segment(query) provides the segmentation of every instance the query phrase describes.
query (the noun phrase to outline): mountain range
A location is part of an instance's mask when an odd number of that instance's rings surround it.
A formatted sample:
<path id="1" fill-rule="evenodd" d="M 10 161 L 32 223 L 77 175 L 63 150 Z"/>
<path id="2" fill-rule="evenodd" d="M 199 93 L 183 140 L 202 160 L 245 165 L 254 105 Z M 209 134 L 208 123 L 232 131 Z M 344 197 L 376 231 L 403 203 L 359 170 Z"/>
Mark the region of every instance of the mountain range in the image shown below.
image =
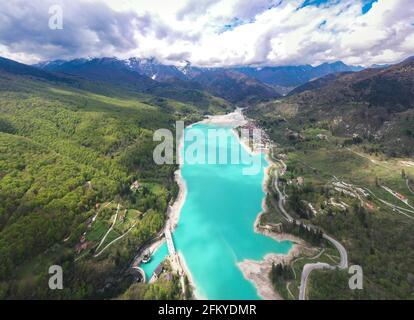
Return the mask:
<path id="1" fill-rule="evenodd" d="M 296 88 L 282 101 L 265 103 L 254 107 L 256 112 L 262 113 L 262 118 L 273 118 L 275 113 L 281 114 L 281 110 L 290 110 L 289 122 L 292 127 L 303 127 L 305 123 L 327 125 L 336 134 L 348 136 L 358 135 L 363 138 L 376 142 L 380 151 L 384 152 L 390 155 L 409 156 L 414 155 L 414 58 L 412 57 L 398 64 L 379 68 L 371 68 L 356 72 L 346 72 L 328 75 L 309 82 Z"/>
<path id="2" fill-rule="evenodd" d="M 385 151 L 406 155 L 411 154 L 412 136 L 414 129 L 410 124 L 414 98 L 413 67 L 414 59 L 410 58 L 398 64 L 389 66 L 378 66 L 358 71 L 360 67 L 350 67 L 340 62 L 318 66 L 276 67 L 255 68 L 251 67 L 235 68 L 206 68 L 194 67 L 188 64 L 182 67 L 162 64 L 153 59 L 143 59 L 133 58 L 125 60 L 114 58 L 76 59 L 70 61 L 58 60 L 30 66 L 2 58 L 0 62 L 0 69 L 16 74 L 26 75 L 80 87 L 86 87 L 91 90 L 100 83 L 161 98 L 170 99 L 193 106 L 206 114 L 213 110 L 228 110 L 230 105 L 248 106 L 272 112 L 275 100 L 282 98 L 275 88 L 276 84 L 297 85 L 282 102 L 296 108 L 298 118 L 317 121 L 328 121 L 339 132 L 346 134 L 356 133 L 365 137 L 374 137 L 382 142 Z M 396 139 L 405 143 L 395 144 Z"/>
<path id="3" fill-rule="evenodd" d="M 139 83 L 138 90 L 150 90 L 162 83 L 170 87 L 197 90 L 203 90 L 234 103 L 248 104 L 254 102 L 274 99 L 286 94 L 294 88 L 314 79 L 330 74 L 349 71 L 360 71 L 361 67 L 348 66 L 342 62 L 327 63 L 314 67 L 310 65 L 296 66 L 264 67 L 201 68 L 193 66 L 188 62 L 182 66 L 164 65 L 153 59 L 145 59 L 133 58 L 122 60 L 115 58 L 95 58 L 91 59 L 76 59 L 68 61 L 60 60 L 45 62 L 35 65 L 42 70 L 79 76 L 93 80 L 108 81 L 114 83 Z M 110 79 L 105 75 L 111 74 Z"/>

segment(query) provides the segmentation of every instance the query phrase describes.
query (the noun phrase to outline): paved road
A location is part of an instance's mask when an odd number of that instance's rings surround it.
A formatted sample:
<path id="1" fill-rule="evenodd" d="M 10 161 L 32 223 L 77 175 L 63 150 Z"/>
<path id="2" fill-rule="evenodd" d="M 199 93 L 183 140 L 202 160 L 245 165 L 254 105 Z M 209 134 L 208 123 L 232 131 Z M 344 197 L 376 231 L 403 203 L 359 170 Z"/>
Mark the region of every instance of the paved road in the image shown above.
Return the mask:
<path id="1" fill-rule="evenodd" d="M 324 233 L 323 238 L 330 242 L 336 247 L 340 254 L 340 262 L 337 266 L 333 266 L 326 263 L 321 263 L 321 262 L 305 264 L 302 272 L 300 288 L 299 293 L 299 300 L 306 300 L 306 292 L 308 281 L 309 274 L 314 270 L 321 270 L 326 269 L 333 270 L 337 268 L 342 269 L 348 269 L 348 258 L 346 249 L 339 242 L 333 238 Z"/>
<path id="2" fill-rule="evenodd" d="M 319 269 L 334 269 L 336 268 L 326 263 L 316 262 L 318 263 L 306 264 L 304 265 L 301 277 L 301 282 L 299 294 L 299 300 L 306 300 L 306 291 L 309 274 L 314 270 Z"/>
<path id="3" fill-rule="evenodd" d="M 333 238 L 324 233 L 323 236 L 323 237 L 334 245 L 339 252 L 340 254 L 340 262 L 338 266 L 341 269 L 347 269 L 348 267 L 348 257 L 346 249 L 343 246 L 343 245 Z"/>
<path id="4" fill-rule="evenodd" d="M 294 220 L 287 212 L 284 207 L 285 197 L 280 190 L 278 186 L 278 173 L 276 169 L 275 174 L 275 178 L 273 184 L 275 190 L 277 191 L 279 200 L 278 201 L 278 207 L 280 211 L 281 211 L 285 218 L 288 222 L 293 222 Z"/>
<path id="5" fill-rule="evenodd" d="M 310 263 L 305 265 L 302 272 L 299 296 L 299 300 L 306 300 L 306 292 L 309 274 L 314 270 L 328 269 L 332 270 L 337 268 L 342 269 L 348 269 L 348 257 L 347 252 L 343 245 L 336 240 L 325 233 L 323 233 L 323 238 L 332 243 L 335 248 L 337 249 L 340 254 L 340 262 L 337 266 L 333 266 L 326 263 L 316 262 L 318 263 Z M 275 172 L 273 185 L 278 194 L 278 207 L 288 222 L 293 222 L 294 220 L 287 212 L 284 207 L 285 198 L 278 186 L 278 173 L 276 170 Z M 309 230 L 313 230 L 317 229 L 314 225 L 303 225 Z M 296 221 L 296 224 L 300 224 L 300 221 Z"/>
<path id="6" fill-rule="evenodd" d="M 336 240 L 324 233 L 323 236 L 326 240 L 330 242 L 336 247 L 340 254 L 341 261 L 340 261 L 339 265 L 335 266 L 330 265 L 326 263 L 321 263 L 321 262 L 305 264 L 302 272 L 300 289 L 299 296 L 299 300 L 306 300 L 306 292 L 309 274 L 314 270 L 321 270 L 326 269 L 333 270 L 337 268 L 342 269 L 348 269 L 348 258 L 346 249 Z"/>

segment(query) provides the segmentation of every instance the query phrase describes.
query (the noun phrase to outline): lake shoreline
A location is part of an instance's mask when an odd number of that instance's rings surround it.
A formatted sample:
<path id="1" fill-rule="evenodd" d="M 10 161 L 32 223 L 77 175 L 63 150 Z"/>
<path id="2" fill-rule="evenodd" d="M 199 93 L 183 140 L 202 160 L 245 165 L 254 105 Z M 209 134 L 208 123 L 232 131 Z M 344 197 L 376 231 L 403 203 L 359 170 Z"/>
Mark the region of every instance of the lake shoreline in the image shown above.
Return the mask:
<path id="1" fill-rule="evenodd" d="M 260 220 L 263 214 L 267 211 L 266 202 L 266 196 L 269 191 L 267 187 L 270 178 L 270 170 L 276 164 L 270 159 L 268 151 L 264 155 L 268 165 L 264 170 L 264 175 L 262 183 L 262 189 L 265 195 L 262 201 L 262 211 L 259 212 L 253 226 L 254 232 L 271 238 L 276 241 L 292 241 L 292 246 L 287 254 L 282 254 L 268 253 L 261 261 L 245 260 L 237 263 L 238 268 L 240 269 L 245 279 L 253 283 L 259 296 L 265 300 L 282 300 L 281 296 L 273 287 L 269 274 L 273 263 L 283 263 L 287 264 L 300 254 L 306 246 L 303 240 L 290 234 L 273 232 L 269 230 L 260 227 Z M 241 109 L 236 109 L 236 111 L 230 114 L 222 116 L 212 116 L 205 120 L 201 121 L 201 123 L 216 125 L 232 126 L 232 131 L 240 144 L 250 155 L 257 155 L 260 153 L 251 149 L 248 142 L 241 138 L 237 132 L 236 128 L 248 122 Z"/>
<path id="2" fill-rule="evenodd" d="M 262 210 L 258 215 L 254 223 L 253 228 L 256 233 L 269 237 L 277 241 L 292 241 L 292 246 L 287 254 L 282 254 L 268 253 L 263 259 L 259 261 L 247 259 L 236 264 L 242 272 L 245 279 L 252 282 L 256 289 L 259 296 L 264 300 L 283 300 L 283 299 L 273 286 L 269 275 L 273 263 L 277 264 L 281 263 L 286 264 L 290 263 L 293 259 L 299 256 L 306 247 L 306 243 L 301 239 L 288 233 L 277 233 L 265 228 L 260 227 L 261 216 L 268 210 L 266 203 L 266 197 L 269 192 L 268 187 L 269 180 L 271 179 L 270 174 L 272 168 L 276 164 L 270 159 L 269 150 L 265 153 L 265 158 L 268 165 L 264 170 L 264 175 L 262 184 L 262 188 L 265 195 L 264 199 L 262 201 Z M 252 155 L 258 154 L 240 137 L 234 128 L 233 131 L 238 138 L 243 147 Z"/>
<path id="3" fill-rule="evenodd" d="M 292 245 L 287 254 L 281 254 L 269 253 L 260 261 L 251 260 L 247 259 L 237 263 L 237 265 L 243 274 L 245 279 L 252 282 L 256 289 L 259 296 L 265 300 L 284 300 L 274 288 L 269 275 L 273 263 L 277 264 L 282 263 L 287 264 L 299 255 L 306 246 L 305 242 L 301 239 L 290 234 L 273 232 L 267 229 L 260 227 L 260 221 L 262 216 L 268 209 L 266 205 L 266 196 L 269 191 L 267 186 L 270 179 L 270 174 L 271 168 L 276 164 L 270 159 L 268 150 L 264 155 L 268 165 L 264 170 L 264 175 L 262 183 L 262 189 L 265 195 L 262 201 L 262 211 L 258 214 L 253 226 L 254 232 L 269 237 L 278 242 L 285 241 L 291 241 Z M 233 133 L 242 147 L 250 154 L 255 156 L 261 153 L 252 149 L 247 141 L 238 135 L 236 128 L 248 122 L 241 109 L 237 109 L 236 111 L 225 116 L 212 116 L 207 120 L 202 121 L 202 123 L 217 125 L 231 125 Z"/>
<path id="4" fill-rule="evenodd" d="M 178 144 L 177 157 L 179 165 L 179 169 L 176 170 L 175 175 L 175 180 L 179 187 L 179 193 L 174 203 L 170 208 L 166 225 L 170 224 L 173 232 L 177 228 L 181 211 L 187 195 L 187 186 L 181 172 L 182 170 L 183 160 L 181 156 L 181 151 L 184 147 L 184 132 Z M 190 128 L 196 124 L 204 124 L 230 126 L 238 126 L 243 125 L 246 121 L 241 109 L 237 108 L 234 112 L 223 115 L 216 115 L 208 116 L 207 118 L 187 126 L 186 129 Z M 183 255 L 178 248 L 178 253 L 180 265 L 183 272 L 187 277 L 193 292 L 193 297 L 197 300 L 207 300 L 201 293 L 197 291 L 197 287 Z"/>
<path id="5" fill-rule="evenodd" d="M 284 233 L 277 233 L 264 228 L 260 227 L 260 220 L 265 211 L 263 211 L 258 216 L 254 224 L 254 231 L 259 234 L 269 237 L 277 241 L 291 241 L 292 245 L 287 254 L 268 253 L 262 260 L 255 260 L 247 259 L 242 261 L 237 264 L 246 280 L 251 281 L 256 288 L 259 296 L 264 300 L 284 300 L 273 286 L 269 274 L 273 264 L 287 264 L 300 255 L 307 247 L 305 242 L 301 239 L 290 234 Z"/>
<path id="6" fill-rule="evenodd" d="M 181 150 L 184 146 L 184 134 L 180 137 L 180 141 L 178 143 L 177 156 L 177 160 L 179 164 L 179 168 L 174 173 L 175 177 L 175 181 L 179 188 L 178 194 L 172 206 L 170 206 L 168 210 L 166 228 L 169 224 L 172 232 L 177 228 L 181 211 L 186 199 L 187 195 L 187 186 L 185 181 L 182 176 L 181 170 L 182 165 Z"/>
<path id="7" fill-rule="evenodd" d="M 136 262 L 141 260 L 146 251 L 150 251 L 152 256 L 164 243 L 166 241 L 164 236 L 161 236 L 168 227 L 171 231 L 172 234 L 178 226 L 181 211 L 187 196 L 187 186 L 185 181 L 182 176 L 181 170 L 182 162 L 181 151 L 184 146 L 184 132 L 177 144 L 177 151 L 176 157 L 179 168 L 174 173 L 174 179 L 179 188 L 177 196 L 172 205 L 169 205 L 167 209 L 167 215 L 165 224 L 162 230 L 160 230 L 159 235 L 160 235 L 144 248 L 143 248 L 141 253 L 135 260 L 133 265 L 137 264 Z M 170 264 L 174 272 L 185 274 L 194 293 L 195 291 L 195 284 L 192 276 L 187 266 L 183 256 L 179 250 L 177 250 L 178 259 L 173 259 L 169 256 L 166 257 Z M 192 125 L 187 126 L 191 127 Z"/>
<path id="8" fill-rule="evenodd" d="M 271 269 L 272 263 L 289 262 L 301 252 L 303 243 L 301 239 L 292 236 L 287 234 L 279 234 L 262 229 L 259 224 L 262 214 L 267 211 L 266 204 L 266 196 L 262 199 L 262 211 L 258 213 L 253 226 L 254 232 L 271 238 L 278 242 L 287 240 L 292 242 L 292 246 L 286 254 L 278 254 L 272 253 L 266 254 L 262 261 L 246 260 L 236 263 L 237 266 L 241 271 L 245 279 L 253 283 L 259 297 L 266 300 L 273 299 L 281 299 L 280 295 L 274 290 L 272 284 L 268 275 Z M 172 205 L 168 207 L 166 223 L 164 229 L 169 227 L 173 233 L 179 226 L 180 215 L 186 199 L 188 191 L 186 182 L 182 175 L 182 152 L 184 145 L 184 133 L 178 142 L 177 155 L 177 160 L 179 167 L 174 173 L 176 182 L 179 188 L 178 194 Z M 230 127 L 233 133 L 242 147 L 252 155 L 258 155 L 258 152 L 254 152 L 250 147 L 246 141 L 239 137 L 236 128 L 248 123 L 240 107 L 233 112 L 225 115 L 210 116 L 205 119 L 185 127 L 190 128 L 196 124 L 204 124 Z M 179 273 L 186 275 L 193 292 L 193 298 L 197 300 L 204 300 L 208 299 L 198 292 L 196 284 L 185 260 L 183 253 L 177 247 L 178 263 L 172 263 L 173 270 Z M 266 153 L 266 160 L 268 164 L 264 170 L 264 174 L 262 184 L 262 189 L 265 195 L 268 193 L 267 185 L 270 178 L 270 170 L 274 164 Z M 164 237 L 155 241 L 148 246 L 153 254 L 162 244 L 165 240 Z"/>
<path id="9" fill-rule="evenodd" d="M 184 132 L 183 132 L 178 143 L 176 158 L 179 165 L 179 168 L 174 172 L 175 177 L 175 181 L 179 188 L 178 194 L 172 206 L 169 207 L 169 210 L 166 224 L 166 228 L 170 226 L 172 234 L 173 240 L 174 238 L 173 233 L 178 226 L 180 215 L 187 196 L 187 185 L 182 175 L 182 167 L 184 160 L 182 159 L 181 152 L 184 147 Z M 179 265 L 175 265 L 175 263 L 171 263 L 173 270 L 179 273 L 182 272 L 187 278 L 193 294 L 193 298 L 197 300 L 201 299 L 197 295 L 196 285 L 195 284 L 194 279 L 189 269 L 182 253 L 177 248 L 177 260 L 176 260 Z M 185 128 L 190 128 L 193 124 L 191 124 Z M 175 259 L 170 259 L 171 262 Z"/>

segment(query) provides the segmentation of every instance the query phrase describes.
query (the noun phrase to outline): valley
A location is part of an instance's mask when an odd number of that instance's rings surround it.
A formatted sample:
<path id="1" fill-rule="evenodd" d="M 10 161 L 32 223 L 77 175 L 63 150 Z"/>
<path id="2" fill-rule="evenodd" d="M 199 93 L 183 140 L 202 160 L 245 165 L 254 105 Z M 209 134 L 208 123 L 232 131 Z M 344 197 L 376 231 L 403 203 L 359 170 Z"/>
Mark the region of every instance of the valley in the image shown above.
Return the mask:
<path id="1" fill-rule="evenodd" d="M 412 297 L 412 251 L 403 249 L 411 246 L 414 215 L 414 181 L 412 121 L 412 86 L 408 75 L 412 70 L 412 58 L 393 66 L 325 76 L 297 87 L 285 98 L 274 92 L 270 85 L 259 83 L 238 71 L 192 69 L 191 80 L 178 77 L 178 69 L 158 82 L 147 74 L 129 70 L 118 60 L 100 59 L 63 63 L 36 68 L 0 58 L 0 138 L 1 142 L 0 175 L 0 255 L 3 262 L 0 271 L 0 294 L 3 298 L 28 299 L 34 296 L 40 299 L 187 299 L 206 297 L 231 298 L 238 291 L 243 298 L 324 299 L 406 299 Z M 161 237 L 172 205 L 180 196 L 175 173 L 179 165 L 156 165 L 151 157 L 154 149 L 153 132 L 160 128 L 174 130 L 176 120 L 184 120 L 186 125 L 195 123 L 210 115 L 228 113 L 240 106 L 250 122 L 246 127 L 262 128 L 272 142 L 269 148 L 265 210 L 253 226 L 254 217 L 261 210 L 251 210 L 250 232 L 257 230 L 274 239 L 293 239 L 296 249 L 282 259 L 271 250 L 245 256 L 245 248 L 238 253 L 238 264 L 223 266 L 235 280 L 224 290 L 218 291 L 220 279 L 202 277 L 207 261 L 197 258 L 198 253 L 186 245 L 195 237 L 181 227 L 173 236 L 183 254 L 179 256 L 186 273 L 178 272 L 175 261 L 165 258 L 164 248 L 146 273 L 144 278 L 152 278 L 156 267 L 162 266 L 162 272 L 148 283 L 142 282 L 142 272 L 137 270 L 136 256 Z M 53 262 L 64 265 L 67 272 L 65 290 L 52 292 L 39 285 L 48 278 L 46 266 Z M 349 290 L 347 265 L 360 265 L 364 272 L 364 290 Z M 186 205 L 182 211 L 189 222 L 197 215 Z M 172 67 L 154 64 L 159 75 Z M 219 202 L 222 209 L 232 207 L 222 198 Z M 269 238 L 269 244 L 269 248 L 278 243 Z M 104 79 L 107 73 L 117 74 L 109 79 Z M 400 88 L 397 96 L 392 93 L 394 87 Z M 254 205 L 251 198 L 243 207 Z M 243 289 L 230 289 L 236 285 Z"/>
<path id="2" fill-rule="evenodd" d="M 34 317 L 39 304 L 42 318 L 49 314 L 59 319 L 44 301 L 74 304 L 59 310 L 84 316 L 117 313 L 133 307 L 132 315 L 147 319 L 169 318 L 281 317 L 284 306 L 288 315 L 301 310 L 308 319 L 311 309 L 291 306 L 321 299 L 320 314 L 335 300 L 347 301 L 328 316 L 360 313 L 355 307 L 366 308 L 360 301 L 370 300 L 369 313 L 383 309 L 395 313 L 388 300 L 414 300 L 414 11 L 413 0 L 70 0 L 11 0 L 0 5 L 0 299 L 15 317 L 22 310 Z M 99 304 L 81 311 L 75 304 L 89 301 Z M 29 308 L 17 308 L 14 301 L 30 301 Z"/>

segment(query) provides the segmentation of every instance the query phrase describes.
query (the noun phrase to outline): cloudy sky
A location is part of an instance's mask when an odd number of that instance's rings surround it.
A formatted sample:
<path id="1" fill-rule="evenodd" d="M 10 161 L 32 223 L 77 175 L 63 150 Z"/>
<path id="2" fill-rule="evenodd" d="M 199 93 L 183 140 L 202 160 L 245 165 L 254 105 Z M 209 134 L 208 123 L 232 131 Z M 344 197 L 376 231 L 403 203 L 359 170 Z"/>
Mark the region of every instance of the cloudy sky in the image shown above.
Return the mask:
<path id="1" fill-rule="evenodd" d="M 164 63 L 178 64 L 185 60 L 191 61 L 193 65 L 206 66 L 254 65 L 279 65 L 316 64 L 341 60 L 348 64 L 363 65 L 390 63 L 396 62 L 414 54 L 414 0 L 213 0 L 6 0 L 0 6 L 0 55 L 27 63 L 33 63 L 46 60 L 85 57 L 115 56 L 120 58 L 137 57 L 153 57 Z M 54 5 L 60 5 L 63 13 L 63 30 L 53 30 L 49 28 L 50 8 Z"/>

